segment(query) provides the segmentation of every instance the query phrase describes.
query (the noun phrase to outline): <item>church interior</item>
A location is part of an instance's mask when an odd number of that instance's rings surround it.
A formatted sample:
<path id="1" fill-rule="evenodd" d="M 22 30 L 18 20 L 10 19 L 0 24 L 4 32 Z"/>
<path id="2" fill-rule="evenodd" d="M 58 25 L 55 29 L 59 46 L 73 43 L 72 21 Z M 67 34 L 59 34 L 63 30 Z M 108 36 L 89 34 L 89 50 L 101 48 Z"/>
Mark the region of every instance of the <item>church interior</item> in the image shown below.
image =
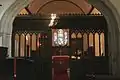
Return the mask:
<path id="1" fill-rule="evenodd" d="M 53 0 L 49 2 L 44 3 L 44 0 L 38 1 L 40 0 L 33 0 L 30 4 L 20 11 L 19 13 L 14 20 L 13 24 L 12 39 L 12 58 L 6 59 L 3 62 L 4 65 L 7 65 L 7 67 L 3 67 L 4 69 L 1 68 L 5 73 L 8 77 L 4 80 L 10 80 L 15 77 L 15 80 L 78 80 L 83 79 L 90 80 L 94 80 L 95 76 L 98 75 L 111 75 L 110 70 L 109 72 L 108 50 L 108 46 L 107 23 L 104 17 L 104 15 L 92 5 L 87 2 L 87 0 L 80 0 L 81 2 L 79 5 L 71 1 L 67 0 Z M 5 75 L 1 75 L 4 77 L 5 79 Z M 9 65 L 9 69 L 7 68 Z M 101 80 L 103 79 L 99 79 L 97 80 Z"/>

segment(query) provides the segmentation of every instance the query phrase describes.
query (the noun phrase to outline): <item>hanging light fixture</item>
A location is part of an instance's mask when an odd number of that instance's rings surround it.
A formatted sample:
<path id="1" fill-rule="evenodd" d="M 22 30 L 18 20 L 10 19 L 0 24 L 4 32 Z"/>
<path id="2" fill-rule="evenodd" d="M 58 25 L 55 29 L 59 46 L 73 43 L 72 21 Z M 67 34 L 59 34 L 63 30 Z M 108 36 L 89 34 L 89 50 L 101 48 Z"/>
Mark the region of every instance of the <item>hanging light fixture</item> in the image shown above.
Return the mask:
<path id="1" fill-rule="evenodd" d="M 48 26 L 51 27 L 55 25 L 57 25 L 56 19 L 58 18 L 57 15 L 58 14 L 54 14 L 52 13 L 50 18 L 51 18 L 50 22 Z"/>

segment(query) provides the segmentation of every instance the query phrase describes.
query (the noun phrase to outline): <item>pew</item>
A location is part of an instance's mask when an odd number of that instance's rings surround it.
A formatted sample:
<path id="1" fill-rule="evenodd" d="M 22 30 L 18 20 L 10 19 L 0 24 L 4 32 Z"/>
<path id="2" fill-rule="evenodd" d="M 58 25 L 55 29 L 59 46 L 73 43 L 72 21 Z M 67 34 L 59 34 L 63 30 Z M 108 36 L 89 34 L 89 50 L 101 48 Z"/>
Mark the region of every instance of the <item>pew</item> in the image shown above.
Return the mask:
<path id="1" fill-rule="evenodd" d="M 41 59 L 41 57 L 35 57 L 35 55 L 33 59 L 33 57 L 31 58 L 24 58 L 26 57 L 20 58 L 16 58 L 16 79 L 19 80 L 38 80 L 42 79 L 45 80 L 49 80 L 51 76 L 50 73 L 51 75 L 51 61 L 45 59 Z M 14 58 L 6 58 L 7 54 L 7 48 L 1 47 L 0 48 L 0 80 L 14 80 Z"/>
<path id="2" fill-rule="evenodd" d="M 17 64 L 16 65 L 16 79 L 19 80 L 35 80 L 35 70 L 34 72 L 35 69 L 33 65 L 33 61 L 29 60 L 21 59 L 20 58 L 16 60 Z M 1 66 L 0 67 L 0 80 L 13 80 L 14 78 L 14 58 L 12 59 L 8 59 L 0 61 Z"/>
<path id="3" fill-rule="evenodd" d="M 107 75 L 87 75 L 87 80 L 120 80 L 120 76 Z"/>
<path id="4" fill-rule="evenodd" d="M 16 62 L 16 79 L 19 80 L 36 80 L 34 79 L 35 77 L 35 70 L 33 62 L 34 63 L 32 60 L 22 58 L 18 58 Z"/>
<path id="5" fill-rule="evenodd" d="M 83 79 L 84 78 L 85 79 L 89 77 L 86 75 L 109 75 L 109 70 L 108 72 L 109 67 L 108 69 L 108 63 L 105 57 L 95 57 L 92 61 L 92 63 L 88 57 L 85 57 L 87 58 L 72 60 L 71 58 L 70 62 L 70 66 L 71 72 L 70 70 L 71 77 L 70 75 L 71 79 L 72 80 L 80 80 L 82 78 Z"/>
<path id="6" fill-rule="evenodd" d="M 13 60 L 7 60 L 6 57 L 8 56 L 7 53 L 7 49 L 9 48 L 4 47 L 0 47 L 0 80 L 13 80 Z"/>
<path id="7" fill-rule="evenodd" d="M 0 80 L 13 80 L 13 61 L 11 60 L 3 60 L 5 61 L 0 61 Z"/>

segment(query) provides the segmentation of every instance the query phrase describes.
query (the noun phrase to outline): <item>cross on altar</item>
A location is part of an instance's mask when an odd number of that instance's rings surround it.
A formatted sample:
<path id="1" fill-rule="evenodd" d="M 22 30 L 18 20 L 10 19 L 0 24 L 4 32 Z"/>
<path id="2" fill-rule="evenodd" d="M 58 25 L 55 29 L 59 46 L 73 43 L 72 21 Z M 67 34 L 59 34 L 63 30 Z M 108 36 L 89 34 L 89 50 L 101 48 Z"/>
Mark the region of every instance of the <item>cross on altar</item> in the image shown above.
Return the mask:
<path id="1" fill-rule="evenodd" d="M 61 56 L 62 54 L 62 50 L 60 48 L 59 52 Z"/>

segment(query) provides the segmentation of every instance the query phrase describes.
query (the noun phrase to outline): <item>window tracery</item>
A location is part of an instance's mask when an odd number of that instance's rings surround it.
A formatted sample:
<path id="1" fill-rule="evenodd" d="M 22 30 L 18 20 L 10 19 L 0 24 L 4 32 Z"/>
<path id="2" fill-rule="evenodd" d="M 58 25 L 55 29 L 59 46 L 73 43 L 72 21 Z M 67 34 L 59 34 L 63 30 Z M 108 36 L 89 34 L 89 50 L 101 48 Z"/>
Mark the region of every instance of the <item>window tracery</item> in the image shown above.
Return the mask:
<path id="1" fill-rule="evenodd" d="M 53 46 L 63 46 L 67 45 L 68 47 L 69 43 L 69 36 L 68 38 L 69 34 L 69 30 L 67 29 L 54 29 L 52 31 L 53 35 L 53 39 L 52 43 L 53 41 Z"/>

